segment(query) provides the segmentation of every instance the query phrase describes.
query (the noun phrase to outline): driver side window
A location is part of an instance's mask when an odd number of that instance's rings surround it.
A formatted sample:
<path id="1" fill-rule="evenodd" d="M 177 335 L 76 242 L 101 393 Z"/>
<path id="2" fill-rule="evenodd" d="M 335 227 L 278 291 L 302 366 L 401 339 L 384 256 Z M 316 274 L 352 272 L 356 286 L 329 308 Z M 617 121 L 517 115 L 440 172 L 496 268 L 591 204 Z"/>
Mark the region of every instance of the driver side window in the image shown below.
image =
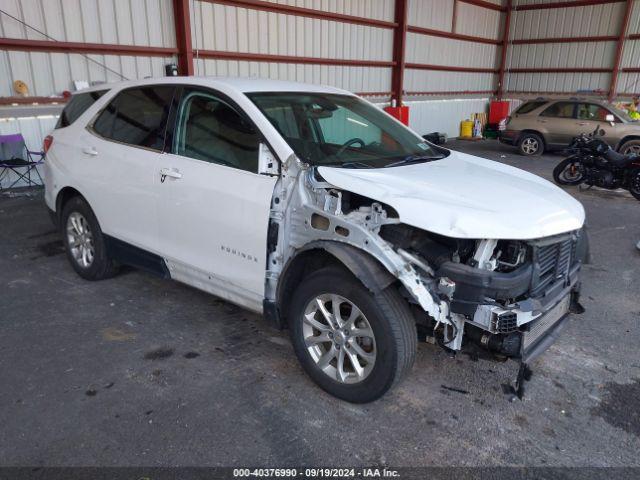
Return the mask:
<path id="1" fill-rule="evenodd" d="M 250 123 L 231 106 L 223 100 L 207 93 L 197 91 L 186 93 L 179 109 L 174 149 L 175 154 L 257 173 L 260 136 Z"/>

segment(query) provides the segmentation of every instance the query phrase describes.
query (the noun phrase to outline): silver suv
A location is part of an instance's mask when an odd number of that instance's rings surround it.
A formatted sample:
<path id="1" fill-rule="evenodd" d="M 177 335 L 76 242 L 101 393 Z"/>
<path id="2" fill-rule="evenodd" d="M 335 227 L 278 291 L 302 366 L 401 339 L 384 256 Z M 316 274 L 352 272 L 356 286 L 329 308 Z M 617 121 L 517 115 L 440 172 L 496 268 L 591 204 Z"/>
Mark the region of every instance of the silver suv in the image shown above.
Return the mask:
<path id="1" fill-rule="evenodd" d="M 516 146 L 521 154 L 529 156 L 540 155 L 546 150 L 557 150 L 567 147 L 573 138 L 581 133 L 594 131 L 598 126 L 604 131 L 604 140 L 620 153 L 640 153 L 640 122 L 631 119 L 628 115 L 611 104 L 602 100 L 573 99 L 538 99 L 526 102 L 504 121 L 499 137 L 501 142 Z"/>

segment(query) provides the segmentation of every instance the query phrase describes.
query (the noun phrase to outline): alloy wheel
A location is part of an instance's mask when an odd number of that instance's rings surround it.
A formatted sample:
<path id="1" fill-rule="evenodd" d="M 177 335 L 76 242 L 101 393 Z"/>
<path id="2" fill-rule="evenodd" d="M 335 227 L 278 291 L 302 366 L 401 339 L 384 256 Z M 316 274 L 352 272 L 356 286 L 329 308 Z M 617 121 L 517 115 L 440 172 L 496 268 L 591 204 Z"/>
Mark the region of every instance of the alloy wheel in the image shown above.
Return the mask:
<path id="1" fill-rule="evenodd" d="M 633 154 L 640 155 L 640 145 L 631 145 L 626 148 L 621 153 L 625 155 Z"/>
<path id="2" fill-rule="evenodd" d="M 302 331 L 308 352 L 318 368 L 331 378 L 341 383 L 352 384 L 361 382 L 370 374 L 374 366 L 377 354 L 375 338 L 371 325 L 360 309 L 352 302 L 341 296 L 333 294 L 322 294 L 310 301 L 305 309 Z"/>
<path id="3" fill-rule="evenodd" d="M 521 145 L 521 149 L 525 154 L 530 155 L 535 154 L 538 150 L 539 146 L 539 142 L 535 139 L 530 137 L 524 139 Z"/>
<path id="4" fill-rule="evenodd" d="M 84 216 L 78 212 L 72 212 L 67 219 L 66 229 L 68 245 L 72 256 L 79 266 L 83 268 L 89 268 L 93 262 L 95 254 L 95 250 L 93 236 L 88 222 Z"/>
<path id="5" fill-rule="evenodd" d="M 583 175 L 582 169 L 579 164 L 575 163 L 570 163 L 561 174 L 562 179 L 568 182 L 573 182 L 579 180 Z"/>

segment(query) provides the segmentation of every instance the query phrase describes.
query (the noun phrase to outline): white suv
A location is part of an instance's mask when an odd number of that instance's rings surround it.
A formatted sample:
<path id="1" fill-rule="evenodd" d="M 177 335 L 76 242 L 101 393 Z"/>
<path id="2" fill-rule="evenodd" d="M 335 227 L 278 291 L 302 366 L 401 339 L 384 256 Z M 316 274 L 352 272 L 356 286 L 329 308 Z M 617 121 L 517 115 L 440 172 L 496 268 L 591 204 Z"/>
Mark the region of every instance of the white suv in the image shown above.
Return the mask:
<path id="1" fill-rule="evenodd" d="M 329 87 L 256 79 L 175 77 L 100 86 L 74 94 L 46 143 L 46 202 L 62 232 L 70 263 L 83 279 L 98 280 L 114 275 L 119 264 L 128 264 L 189 284 L 256 312 L 289 329 L 295 351 L 306 372 L 325 390 L 351 402 L 368 402 L 379 397 L 411 370 L 419 337 L 453 350 L 478 347 L 520 360 L 522 366 L 547 348 L 571 312 L 578 309 L 578 276 L 585 248 L 584 209 L 572 197 L 543 179 L 514 168 L 432 145 L 378 108 L 348 92 Z"/>

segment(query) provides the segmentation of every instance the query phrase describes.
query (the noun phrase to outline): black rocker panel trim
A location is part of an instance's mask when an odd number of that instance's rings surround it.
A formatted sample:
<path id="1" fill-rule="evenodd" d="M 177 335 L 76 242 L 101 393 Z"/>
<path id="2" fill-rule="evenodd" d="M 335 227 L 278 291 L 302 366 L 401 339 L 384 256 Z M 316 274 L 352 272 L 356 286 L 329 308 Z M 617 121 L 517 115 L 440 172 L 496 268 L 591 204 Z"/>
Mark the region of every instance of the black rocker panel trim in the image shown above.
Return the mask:
<path id="1" fill-rule="evenodd" d="M 107 251 L 110 257 L 114 260 L 122 264 L 131 266 L 159 276 L 163 278 L 172 278 L 163 258 L 157 255 L 123 241 L 107 235 L 104 235 Z"/>

